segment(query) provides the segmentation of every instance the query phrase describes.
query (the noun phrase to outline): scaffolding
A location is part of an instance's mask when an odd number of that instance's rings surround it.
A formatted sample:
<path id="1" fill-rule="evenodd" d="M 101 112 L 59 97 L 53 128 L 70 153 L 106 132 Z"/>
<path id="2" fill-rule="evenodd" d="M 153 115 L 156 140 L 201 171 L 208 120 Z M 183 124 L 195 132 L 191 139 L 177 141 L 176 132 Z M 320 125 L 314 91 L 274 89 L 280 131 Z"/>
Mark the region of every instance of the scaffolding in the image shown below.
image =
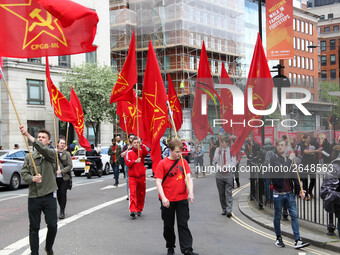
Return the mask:
<path id="1" fill-rule="evenodd" d="M 129 0 L 110 0 L 111 46 L 112 65 L 118 72 L 122 69 L 126 56 L 133 30 L 136 34 L 138 83 L 142 84 L 146 61 L 149 41 L 151 40 L 153 44 L 166 87 L 167 87 L 167 73 L 170 73 L 177 94 L 181 96 L 184 108 L 189 107 L 190 94 L 194 93 L 195 84 L 198 68 L 202 43 L 205 42 L 210 67 L 214 82 L 218 82 L 223 62 L 235 84 L 244 77 L 245 73 L 243 69 L 244 54 L 244 0 Z M 180 83 L 184 79 L 184 89 L 180 89 Z"/>

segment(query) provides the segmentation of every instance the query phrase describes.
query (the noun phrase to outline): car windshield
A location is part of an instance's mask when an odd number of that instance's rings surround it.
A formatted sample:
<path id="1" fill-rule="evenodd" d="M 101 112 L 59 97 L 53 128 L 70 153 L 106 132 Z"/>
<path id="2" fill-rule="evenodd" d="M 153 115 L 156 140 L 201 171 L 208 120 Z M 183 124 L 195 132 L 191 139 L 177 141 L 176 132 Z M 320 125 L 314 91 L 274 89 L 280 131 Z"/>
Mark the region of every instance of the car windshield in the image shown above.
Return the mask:
<path id="1" fill-rule="evenodd" d="M 4 158 L 8 153 L 8 151 L 0 151 L 0 158 Z"/>
<path id="2" fill-rule="evenodd" d="M 108 154 L 108 148 L 102 148 L 101 153 L 102 154 Z"/>

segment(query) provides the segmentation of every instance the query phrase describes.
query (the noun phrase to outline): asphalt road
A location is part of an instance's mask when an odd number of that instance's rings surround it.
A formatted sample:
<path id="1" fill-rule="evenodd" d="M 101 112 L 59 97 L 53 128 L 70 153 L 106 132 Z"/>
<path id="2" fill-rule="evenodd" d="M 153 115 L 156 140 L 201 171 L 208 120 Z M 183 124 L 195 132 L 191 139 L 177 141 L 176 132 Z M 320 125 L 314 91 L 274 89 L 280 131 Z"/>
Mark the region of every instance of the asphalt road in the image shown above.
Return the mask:
<path id="1" fill-rule="evenodd" d="M 162 234 L 162 221 L 160 217 L 160 204 L 155 186 L 155 179 L 147 178 L 147 190 L 145 208 L 142 216 L 134 220 L 130 219 L 128 209 L 129 203 L 126 199 L 126 192 L 125 179 L 121 178 L 119 188 L 113 188 L 113 175 L 100 177 L 94 177 L 89 180 L 84 177 L 75 177 L 73 190 L 68 192 L 68 199 L 66 211 L 66 219 L 58 221 L 58 232 L 54 248 L 55 254 L 62 255 L 80 254 L 85 255 L 137 254 L 154 255 L 166 254 L 165 243 Z M 191 216 L 189 223 L 194 242 L 193 249 L 200 254 L 243 254 L 333 254 L 332 252 L 311 246 L 303 250 L 298 251 L 293 248 L 293 240 L 284 237 L 286 248 L 279 248 L 274 245 L 275 239 L 275 234 L 269 230 L 262 228 L 243 216 L 238 209 L 238 201 L 244 190 L 249 188 L 246 174 L 241 175 L 241 189 L 234 189 L 234 199 L 233 212 L 234 216 L 230 219 L 222 215 L 218 197 L 214 174 L 194 180 L 195 203 L 189 207 Z M 5 188 L 0 188 L 0 255 L 11 254 L 29 254 L 27 203 L 27 187 L 12 192 Z M 44 254 L 43 250 L 46 231 L 44 220 L 43 219 L 40 232 L 41 238 L 41 254 Z M 178 239 L 176 253 L 180 254 Z M 147 177 L 152 173 L 148 169 Z"/>

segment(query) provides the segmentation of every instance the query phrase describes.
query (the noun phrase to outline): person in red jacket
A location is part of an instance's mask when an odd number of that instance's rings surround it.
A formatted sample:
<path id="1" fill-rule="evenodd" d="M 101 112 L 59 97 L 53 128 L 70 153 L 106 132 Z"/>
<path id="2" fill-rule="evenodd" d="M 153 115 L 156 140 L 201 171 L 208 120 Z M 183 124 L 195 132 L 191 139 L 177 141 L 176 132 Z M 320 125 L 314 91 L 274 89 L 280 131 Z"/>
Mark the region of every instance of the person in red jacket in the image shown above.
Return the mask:
<path id="1" fill-rule="evenodd" d="M 144 157 L 149 153 L 144 145 L 141 145 L 139 149 L 140 140 L 138 137 L 134 137 L 132 141 L 132 149 L 127 152 L 125 158 L 125 162 L 129 169 L 128 174 L 129 178 L 130 202 L 130 216 L 135 220 L 136 215 L 141 216 L 144 206 L 146 190 L 145 177 L 146 169 L 144 165 Z"/>
<path id="2" fill-rule="evenodd" d="M 161 201 L 161 214 L 164 222 L 163 235 L 166 241 L 166 247 L 168 250 L 167 254 L 170 255 L 175 254 L 174 247 L 175 249 L 175 240 L 176 238 L 174 229 L 175 217 L 175 213 L 177 218 L 177 226 L 179 237 L 180 248 L 182 253 L 186 255 L 199 255 L 194 252 L 192 247 L 193 239 L 188 226 L 189 214 L 189 206 L 188 199 L 192 203 L 194 202 L 193 183 L 191 176 L 191 171 L 189 165 L 186 160 L 181 159 L 182 146 L 183 146 L 182 142 L 177 139 L 174 139 L 169 142 L 170 155 L 158 164 L 155 175 L 157 188 L 159 193 L 159 198 Z M 185 180 L 187 175 L 189 192 L 188 192 Z"/>

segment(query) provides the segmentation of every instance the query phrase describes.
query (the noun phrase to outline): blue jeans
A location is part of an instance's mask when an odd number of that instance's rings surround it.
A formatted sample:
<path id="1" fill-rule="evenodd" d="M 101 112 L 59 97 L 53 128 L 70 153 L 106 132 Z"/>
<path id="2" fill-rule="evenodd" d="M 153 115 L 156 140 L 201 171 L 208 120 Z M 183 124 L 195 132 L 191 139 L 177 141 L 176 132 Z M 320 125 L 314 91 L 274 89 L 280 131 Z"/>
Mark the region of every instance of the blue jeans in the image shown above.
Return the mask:
<path id="1" fill-rule="evenodd" d="M 293 231 L 294 236 L 294 240 L 298 240 L 300 237 L 299 230 L 299 226 L 297 212 L 296 204 L 294 196 L 292 192 L 289 192 L 283 195 L 282 195 L 275 193 L 273 194 L 274 208 L 275 212 L 274 217 L 274 224 L 275 232 L 277 236 L 281 236 L 280 220 L 281 218 L 283 204 L 285 204 L 289 212 L 291 219 L 291 224 Z"/>
<path id="2" fill-rule="evenodd" d="M 112 164 L 113 171 L 114 175 L 115 183 L 116 184 L 120 183 L 118 182 L 119 176 L 119 165 L 115 164 Z"/>

